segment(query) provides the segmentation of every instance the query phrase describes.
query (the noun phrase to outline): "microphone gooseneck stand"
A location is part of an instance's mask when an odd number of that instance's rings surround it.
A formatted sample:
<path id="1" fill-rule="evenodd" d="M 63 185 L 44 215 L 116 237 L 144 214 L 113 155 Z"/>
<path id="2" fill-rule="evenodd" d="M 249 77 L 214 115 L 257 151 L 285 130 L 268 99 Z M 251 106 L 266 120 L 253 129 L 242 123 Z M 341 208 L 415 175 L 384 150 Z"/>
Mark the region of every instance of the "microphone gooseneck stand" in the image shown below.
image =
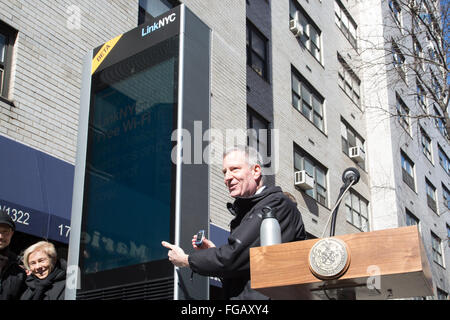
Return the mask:
<path id="1" fill-rule="evenodd" d="M 360 177 L 359 171 L 354 168 L 348 168 L 343 172 L 342 178 L 344 185 L 340 188 L 340 192 L 337 200 L 335 205 L 332 210 L 321 237 L 323 238 L 331 219 L 330 235 L 328 236 L 333 237 L 335 234 L 335 229 L 337 213 L 341 202 L 344 196 L 349 189 L 359 181 Z M 323 288 L 323 291 L 326 297 L 330 300 L 338 300 L 342 296 L 346 294 L 337 292 L 337 298 L 330 297 L 327 292 L 327 288 Z"/>
<path id="2" fill-rule="evenodd" d="M 331 219 L 330 235 L 328 236 L 333 237 L 335 234 L 335 229 L 337 213 L 341 202 L 345 194 L 350 188 L 350 187 L 354 185 L 359 181 L 360 175 L 357 169 L 353 168 L 349 168 L 344 171 L 342 178 L 344 185 L 341 187 L 339 195 L 335 205 L 332 210 L 332 212 L 326 224 L 323 232 L 321 238 L 325 235 L 326 230 Z"/>

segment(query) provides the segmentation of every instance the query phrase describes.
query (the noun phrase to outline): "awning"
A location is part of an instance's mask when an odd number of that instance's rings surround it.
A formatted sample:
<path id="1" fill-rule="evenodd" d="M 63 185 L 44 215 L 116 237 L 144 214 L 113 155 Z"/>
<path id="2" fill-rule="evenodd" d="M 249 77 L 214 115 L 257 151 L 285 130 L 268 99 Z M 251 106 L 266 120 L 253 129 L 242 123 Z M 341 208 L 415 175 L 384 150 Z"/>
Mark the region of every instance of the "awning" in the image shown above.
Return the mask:
<path id="1" fill-rule="evenodd" d="M 17 231 L 60 242 L 68 243 L 70 232 L 70 221 L 73 185 L 74 166 L 66 162 L 53 157 L 47 154 L 4 137 L 0 136 L 0 207 L 7 212 L 15 222 Z"/>

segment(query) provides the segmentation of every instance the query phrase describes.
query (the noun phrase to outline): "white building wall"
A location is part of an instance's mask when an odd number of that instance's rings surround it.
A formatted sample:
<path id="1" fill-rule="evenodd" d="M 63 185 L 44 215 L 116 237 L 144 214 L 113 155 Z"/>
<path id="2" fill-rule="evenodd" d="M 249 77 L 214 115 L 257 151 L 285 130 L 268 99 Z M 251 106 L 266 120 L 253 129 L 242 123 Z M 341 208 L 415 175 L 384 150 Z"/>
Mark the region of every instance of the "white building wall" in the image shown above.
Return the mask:
<path id="1" fill-rule="evenodd" d="M 405 51 L 411 44 L 410 37 L 398 33 L 390 17 L 390 11 L 387 1 L 381 0 L 362 1 L 360 6 L 361 20 L 366 22 L 361 25 L 361 37 L 366 40 L 361 42 L 364 47 L 362 58 L 364 64 L 365 102 L 366 108 L 369 169 L 372 204 L 373 226 L 374 230 L 406 226 L 406 208 L 419 219 L 419 226 L 433 276 L 434 287 L 449 293 L 450 275 L 448 270 L 450 250 L 448 244 L 447 227 L 450 223 L 449 209 L 443 203 L 442 185 L 449 187 L 450 177 L 439 163 L 438 152 L 438 142 L 448 156 L 450 151 L 448 142 L 436 127 L 432 118 L 418 119 L 413 116 L 423 113 L 414 96 L 416 88 L 415 77 L 411 72 L 407 72 L 406 81 L 401 80 L 397 71 L 393 67 L 391 52 L 382 50 L 384 46 L 390 50 L 392 37 L 403 42 Z M 414 189 L 410 188 L 402 179 L 401 150 L 414 162 Z M 400 96 L 410 110 L 410 130 L 405 130 L 401 125 L 396 114 L 396 93 Z M 431 231 L 441 239 L 441 249 L 444 261 L 442 266 L 433 261 Z M 435 187 L 438 208 L 436 213 L 428 206 L 425 179 L 429 180 Z M 425 155 L 422 148 L 420 126 L 424 129 L 431 139 L 432 151 L 432 162 Z M 403 22 L 407 26 L 410 18 L 403 13 Z M 407 57 L 407 63 L 411 62 L 412 57 Z"/>

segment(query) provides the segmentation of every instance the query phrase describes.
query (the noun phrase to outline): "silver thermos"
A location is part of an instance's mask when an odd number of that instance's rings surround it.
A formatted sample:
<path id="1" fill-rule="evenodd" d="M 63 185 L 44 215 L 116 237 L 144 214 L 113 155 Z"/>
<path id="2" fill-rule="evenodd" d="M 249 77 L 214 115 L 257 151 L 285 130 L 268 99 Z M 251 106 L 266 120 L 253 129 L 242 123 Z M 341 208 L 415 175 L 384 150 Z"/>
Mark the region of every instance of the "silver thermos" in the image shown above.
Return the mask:
<path id="1" fill-rule="evenodd" d="M 262 209 L 263 214 L 262 217 L 262 222 L 260 228 L 260 246 L 266 246 L 273 245 L 281 243 L 281 231 L 279 223 L 275 216 L 270 207 L 267 206 Z"/>

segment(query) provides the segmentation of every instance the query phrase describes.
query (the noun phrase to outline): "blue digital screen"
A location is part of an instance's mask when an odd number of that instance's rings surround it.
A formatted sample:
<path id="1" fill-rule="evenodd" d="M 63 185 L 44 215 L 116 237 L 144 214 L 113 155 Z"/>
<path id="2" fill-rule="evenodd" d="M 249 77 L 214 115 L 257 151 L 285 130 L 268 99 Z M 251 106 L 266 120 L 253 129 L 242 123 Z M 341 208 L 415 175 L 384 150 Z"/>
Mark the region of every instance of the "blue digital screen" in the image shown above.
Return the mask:
<path id="1" fill-rule="evenodd" d="M 87 154 L 80 257 L 82 271 L 86 274 L 159 260 L 167 259 L 167 250 L 161 246 L 161 241 L 171 239 L 175 187 L 174 166 L 171 159 L 174 143 L 171 138 L 176 118 L 178 51 L 178 38 L 176 37 L 104 70 L 93 79 L 89 123 L 88 145 Z"/>

